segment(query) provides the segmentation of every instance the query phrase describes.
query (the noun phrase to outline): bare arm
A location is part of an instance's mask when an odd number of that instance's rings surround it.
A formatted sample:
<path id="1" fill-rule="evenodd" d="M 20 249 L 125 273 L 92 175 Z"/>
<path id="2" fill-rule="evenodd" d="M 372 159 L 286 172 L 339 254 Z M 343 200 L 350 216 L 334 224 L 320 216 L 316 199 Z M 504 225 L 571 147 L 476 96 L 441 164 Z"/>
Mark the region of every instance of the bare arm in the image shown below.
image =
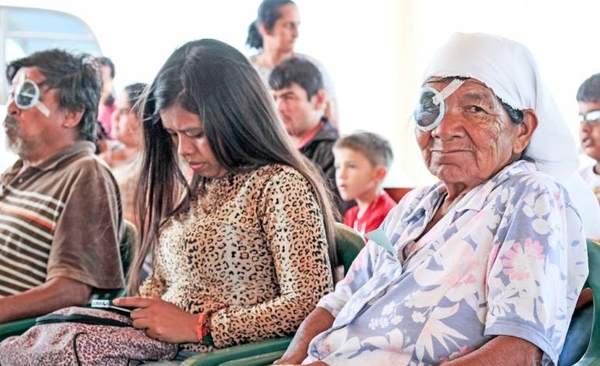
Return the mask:
<path id="1" fill-rule="evenodd" d="M 65 277 L 56 277 L 39 286 L 25 292 L 4 298 L 0 298 L 0 323 L 46 314 L 59 309 L 70 306 L 77 306 L 86 304 L 90 297 L 92 288 L 88 285 Z"/>
<path id="2" fill-rule="evenodd" d="M 592 292 L 590 288 L 585 288 L 581 292 L 576 304 L 575 309 L 578 309 L 584 305 L 593 301 L 593 297 Z"/>
<path id="3" fill-rule="evenodd" d="M 311 340 L 316 336 L 322 332 L 329 329 L 333 324 L 335 317 L 322 307 L 316 307 L 302 323 L 299 328 L 290 345 L 281 359 L 277 360 L 274 364 L 301 364 L 302 362 L 307 356 L 308 347 Z"/>
<path id="4" fill-rule="evenodd" d="M 539 348 L 526 340 L 510 336 L 498 336 L 475 351 L 452 361 L 445 363 L 444 366 L 469 366 L 473 365 L 488 366 L 518 365 L 527 366 L 537 366 L 541 365 L 542 357 L 542 353 Z"/>

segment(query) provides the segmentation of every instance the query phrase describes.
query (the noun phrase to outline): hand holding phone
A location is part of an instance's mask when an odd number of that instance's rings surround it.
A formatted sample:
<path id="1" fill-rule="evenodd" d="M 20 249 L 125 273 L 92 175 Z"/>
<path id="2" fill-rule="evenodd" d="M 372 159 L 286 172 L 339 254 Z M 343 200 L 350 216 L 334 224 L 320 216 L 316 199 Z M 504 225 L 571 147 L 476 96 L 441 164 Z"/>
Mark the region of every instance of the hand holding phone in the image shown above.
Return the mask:
<path id="1" fill-rule="evenodd" d="M 125 315 L 129 316 L 131 312 L 131 311 L 136 308 L 118 306 L 114 305 L 111 300 L 92 300 L 91 307 L 94 308 L 101 308 L 114 311 L 122 314 Z"/>

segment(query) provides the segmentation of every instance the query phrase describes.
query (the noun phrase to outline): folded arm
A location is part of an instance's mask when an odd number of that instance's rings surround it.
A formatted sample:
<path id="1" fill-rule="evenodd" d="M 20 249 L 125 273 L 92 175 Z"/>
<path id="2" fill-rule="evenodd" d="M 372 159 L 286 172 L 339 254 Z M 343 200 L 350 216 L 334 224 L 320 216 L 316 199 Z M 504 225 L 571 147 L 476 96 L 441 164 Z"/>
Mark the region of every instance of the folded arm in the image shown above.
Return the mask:
<path id="1" fill-rule="evenodd" d="M 281 359 L 277 360 L 274 364 L 282 365 L 287 364 L 301 364 L 303 360 L 307 357 L 308 346 L 313 338 L 324 331 L 328 330 L 333 324 L 335 318 L 328 311 L 320 307 L 316 307 L 309 315 L 300 326 L 290 345 Z"/>
<path id="2" fill-rule="evenodd" d="M 468 366 L 472 365 L 489 366 L 517 365 L 530 366 L 537 366 L 541 365 L 542 357 L 542 351 L 535 345 L 523 339 L 510 336 L 498 336 L 478 349 L 471 353 L 451 361 L 444 364 L 446 366 Z"/>

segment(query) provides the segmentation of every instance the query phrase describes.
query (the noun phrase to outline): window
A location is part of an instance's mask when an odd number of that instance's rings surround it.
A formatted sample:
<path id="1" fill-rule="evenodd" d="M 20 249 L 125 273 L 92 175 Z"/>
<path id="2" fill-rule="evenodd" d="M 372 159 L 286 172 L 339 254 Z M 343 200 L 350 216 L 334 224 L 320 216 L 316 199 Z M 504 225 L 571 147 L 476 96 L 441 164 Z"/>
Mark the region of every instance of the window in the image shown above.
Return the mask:
<path id="1" fill-rule="evenodd" d="M 8 97 L 9 83 L 4 76 L 6 64 L 11 61 L 37 51 L 52 48 L 62 48 L 75 51 L 86 52 L 97 55 L 101 53 L 99 44 L 91 30 L 82 20 L 70 14 L 57 11 L 42 9 L 18 7 L 0 6 L 0 61 L 0 112 L 0 121 L 3 121 L 6 110 L 5 102 Z M 0 147 L 0 172 L 5 169 L 17 158 L 5 147 Z M 4 130 L 0 127 L 0 144 L 4 145 Z"/>
<path id="2" fill-rule="evenodd" d="M 97 55 L 101 53 L 99 44 L 90 28 L 80 19 L 70 14 L 52 10 L 18 7 L 8 7 L 0 6 L 0 60 L 4 60 L 0 65 L 0 75 L 5 76 L 5 64 L 13 60 L 40 50 L 51 48 L 62 48 L 82 52 L 86 52 Z M 4 102 L 7 98 L 8 83 L 3 76 L 0 91 L 0 101 Z"/>

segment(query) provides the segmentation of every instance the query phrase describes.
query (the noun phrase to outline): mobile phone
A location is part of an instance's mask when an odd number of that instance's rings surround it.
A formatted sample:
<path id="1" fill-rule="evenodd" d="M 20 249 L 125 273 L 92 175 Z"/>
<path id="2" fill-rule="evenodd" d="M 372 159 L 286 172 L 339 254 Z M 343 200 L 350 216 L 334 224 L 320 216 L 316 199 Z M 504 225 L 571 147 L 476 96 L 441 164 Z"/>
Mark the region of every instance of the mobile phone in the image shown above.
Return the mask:
<path id="1" fill-rule="evenodd" d="M 114 305 L 111 300 L 92 300 L 91 305 L 92 308 L 101 308 L 115 311 L 124 315 L 130 315 L 131 312 L 134 308 L 123 307 Z"/>

